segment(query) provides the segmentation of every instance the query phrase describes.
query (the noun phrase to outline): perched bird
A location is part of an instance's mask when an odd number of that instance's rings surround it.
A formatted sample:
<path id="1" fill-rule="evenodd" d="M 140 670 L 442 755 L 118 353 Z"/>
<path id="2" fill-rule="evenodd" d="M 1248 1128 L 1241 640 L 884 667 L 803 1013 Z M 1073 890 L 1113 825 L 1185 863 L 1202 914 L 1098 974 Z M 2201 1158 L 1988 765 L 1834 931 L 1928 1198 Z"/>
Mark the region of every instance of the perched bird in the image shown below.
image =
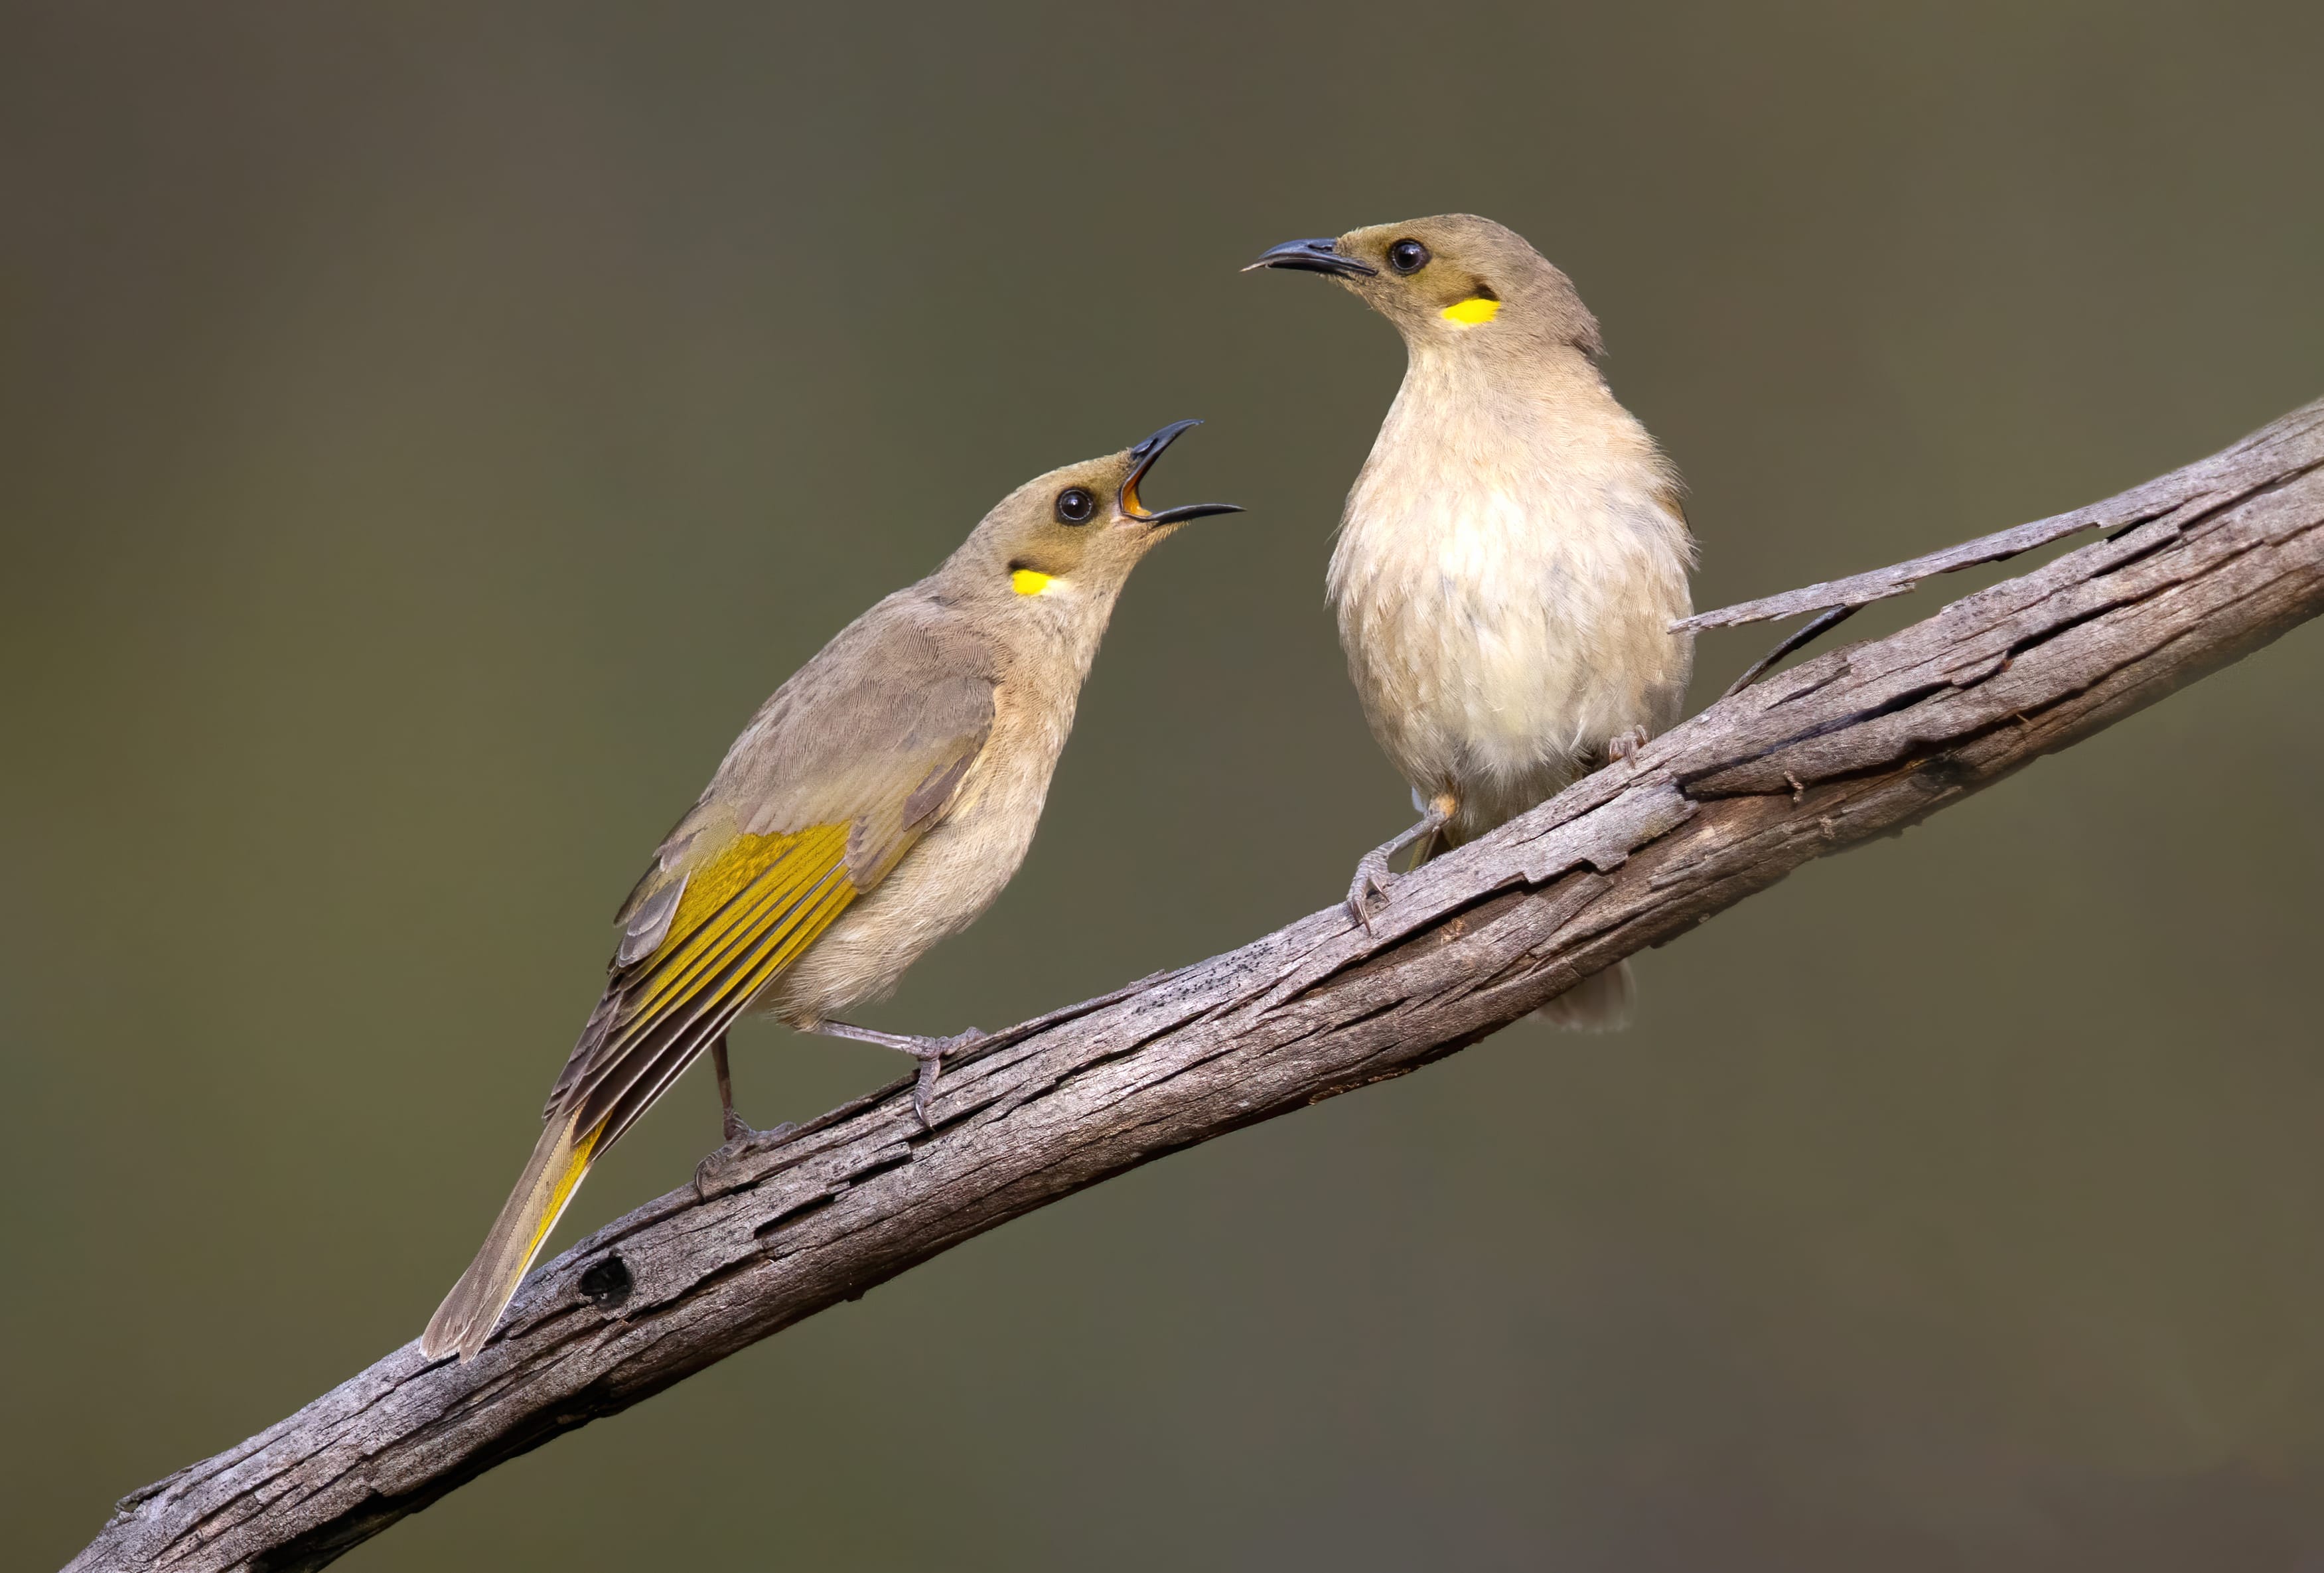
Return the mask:
<path id="1" fill-rule="evenodd" d="M 884 995 L 931 945 L 967 926 L 996 899 L 1026 856 L 1088 671 L 1127 576 L 1150 549 L 1188 520 L 1240 510 L 1224 504 L 1146 510 L 1137 490 L 1158 456 L 1194 421 L 1180 421 L 1122 452 L 1049 472 L 1006 496 L 933 575 L 885 598 L 844 630 L 776 692 L 733 745 L 701 798 L 665 840 L 617 919 L 622 930 L 606 987 L 547 1101 L 544 1133 L 476 1257 L 430 1320 L 420 1343 L 427 1356 L 477 1353 L 587 1170 L 705 1049 L 714 1055 L 727 1141 L 752 1134 L 733 1112 L 725 1053 L 726 1030 L 746 1008 L 768 1012 L 797 1029 L 873 1042 L 917 1056 L 921 1069 L 914 1101 L 923 1121 L 942 1056 L 981 1035 L 926 1039 L 874 1032 L 832 1020 L 833 1013 Z"/>
<path id="2" fill-rule="evenodd" d="M 1369 927 L 1368 902 L 1388 893 L 1389 857 L 1417 843 L 1416 863 L 1487 832 L 1676 721 L 1691 664 L 1692 641 L 1668 628 L 1690 611 L 1688 573 L 1694 558 L 1676 473 L 1640 422 L 1612 397 L 1594 361 L 1603 349 L 1598 325 L 1567 277 L 1507 227 L 1473 215 L 1445 215 L 1276 245 L 1250 266 L 1324 273 L 1395 324 L 1408 349 L 1406 375 L 1346 504 L 1326 582 L 1352 677 L 1374 736 L 1410 783 L 1420 822 L 1361 860 L 1347 902 Z M 1619 1026 L 1631 997 L 1626 967 L 1590 978 L 1544 1012 L 1563 1025 Z"/>

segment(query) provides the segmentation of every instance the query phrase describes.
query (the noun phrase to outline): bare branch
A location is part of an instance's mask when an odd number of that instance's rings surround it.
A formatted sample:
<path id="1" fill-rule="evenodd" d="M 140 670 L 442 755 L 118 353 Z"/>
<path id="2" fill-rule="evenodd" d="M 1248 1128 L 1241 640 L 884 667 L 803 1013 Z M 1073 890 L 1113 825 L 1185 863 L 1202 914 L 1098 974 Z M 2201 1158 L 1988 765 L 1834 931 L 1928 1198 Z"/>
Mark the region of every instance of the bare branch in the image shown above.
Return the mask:
<path id="1" fill-rule="evenodd" d="M 1689 616 L 1671 625 L 1678 630 L 1735 626 L 1830 608 L 1856 607 L 1909 592 L 1929 578 L 1989 562 L 1997 562 L 2089 529 L 2116 531 L 2182 512 L 2200 514 L 2236 500 L 2238 487 L 2257 484 L 2253 477 L 2287 478 L 2286 456 L 2305 453 L 2313 464 L 2319 428 L 2324 426 L 2324 401 L 2294 412 L 2216 455 L 2086 508 L 2024 524 L 1884 569 Z"/>
<path id="2" fill-rule="evenodd" d="M 1479 1040 L 1627 954 L 1667 941 L 1813 857 L 1902 829 L 2047 753 L 2071 744 L 2324 611 L 2324 401 L 2214 457 L 2106 503 L 1885 570 L 1690 619 L 1702 627 L 1859 603 L 2094 526 L 2108 537 L 1957 603 L 1890 638 L 1840 648 L 1740 692 L 1489 837 L 1402 880 L 1369 936 L 1335 906 L 1247 946 L 1015 1030 L 946 1073 L 934 1101 L 935 1133 L 919 1131 L 905 1082 L 825 1115 L 789 1141 L 707 1163 L 696 1180 L 607 1226 L 531 1275 L 498 1337 L 471 1365 L 425 1362 L 410 1344 L 260 1435 L 127 1498 L 73 1568 L 312 1568 L 508 1458 L 634 1402 L 1000 1223 L 1167 1153 L 1425 1064 Z"/>

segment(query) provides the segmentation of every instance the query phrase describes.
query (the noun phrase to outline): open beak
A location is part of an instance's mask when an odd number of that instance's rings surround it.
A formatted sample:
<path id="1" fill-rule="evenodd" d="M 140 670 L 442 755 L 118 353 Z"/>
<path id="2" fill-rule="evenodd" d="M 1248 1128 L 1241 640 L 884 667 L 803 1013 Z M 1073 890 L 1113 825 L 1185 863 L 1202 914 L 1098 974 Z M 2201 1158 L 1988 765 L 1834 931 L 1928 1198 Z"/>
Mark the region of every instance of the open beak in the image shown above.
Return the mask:
<path id="1" fill-rule="evenodd" d="M 1160 454 L 1183 433 L 1202 422 L 1194 419 L 1172 423 L 1152 434 L 1130 450 L 1134 466 L 1120 489 L 1118 509 L 1129 520 L 1150 526 L 1174 524 L 1205 516 L 1242 512 L 1239 505 L 1222 504 L 1190 504 L 1154 513 L 1146 512 L 1138 499 L 1137 488 Z"/>
<path id="2" fill-rule="evenodd" d="M 1288 241 L 1272 248 L 1241 271 L 1272 268 L 1313 272 L 1342 278 L 1377 276 L 1378 269 L 1338 252 L 1334 236 Z"/>

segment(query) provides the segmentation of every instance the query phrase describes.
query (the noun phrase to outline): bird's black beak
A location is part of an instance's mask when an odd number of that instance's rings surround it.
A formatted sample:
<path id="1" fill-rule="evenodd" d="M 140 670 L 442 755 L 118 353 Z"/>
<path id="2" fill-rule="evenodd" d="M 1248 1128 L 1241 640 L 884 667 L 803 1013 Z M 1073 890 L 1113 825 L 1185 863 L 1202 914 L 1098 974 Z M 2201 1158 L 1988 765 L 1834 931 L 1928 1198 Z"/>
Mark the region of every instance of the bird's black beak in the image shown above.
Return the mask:
<path id="1" fill-rule="evenodd" d="M 1118 509 L 1128 519 L 1151 526 L 1177 523 L 1205 516 L 1242 512 L 1239 505 L 1222 504 L 1190 504 L 1154 513 L 1145 512 L 1137 496 L 1137 487 L 1161 453 L 1176 440 L 1201 421 L 1189 420 L 1174 422 L 1152 434 L 1130 450 L 1133 467 L 1119 490 Z"/>
<path id="2" fill-rule="evenodd" d="M 1289 241 L 1273 247 L 1241 271 L 1247 272 L 1265 268 L 1313 272 L 1342 278 L 1377 276 L 1378 269 L 1338 252 L 1333 236 Z"/>

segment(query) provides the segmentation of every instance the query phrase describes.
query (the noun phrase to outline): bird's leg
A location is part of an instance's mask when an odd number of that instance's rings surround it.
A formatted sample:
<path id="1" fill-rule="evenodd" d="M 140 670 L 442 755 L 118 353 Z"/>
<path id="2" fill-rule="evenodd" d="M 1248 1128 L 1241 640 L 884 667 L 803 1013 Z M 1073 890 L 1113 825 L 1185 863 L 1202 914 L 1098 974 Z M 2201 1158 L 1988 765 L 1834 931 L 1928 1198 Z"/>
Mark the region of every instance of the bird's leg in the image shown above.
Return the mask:
<path id="1" fill-rule="evenodd" d="M 1348 910 L 1368 934 L 1372 930 L 1367 905 L 1373 895 L 1387 898 L 1393 876 L 1388 870 L 1389 860 L 1404 849 L 1435 836 L 1448 824 L 1457 809 L 1457 801 L 1449 792 L 1426 800 L 1422 819 L 1396 837 L 1371 851 L 1360 860 L 1345 901 Z"/>
<path id="2" fill-rule="evenodd" d="M 1646 727 L 1642 725 L 1634 726 L 1609 739 L 1607 745 L 1607 756 L 1609 763 L 1618 762 L 1628 758 L 1649 741 Z"/>
<path id="3" fill-rule="evenodd" d="M 711 1044 L 716 1086 L 722 1110 L 724 1139 L 730 1142 L 739 1140 L 748 1133 L 749 1128 L 737 1114 L 733 1101 L 727 1036 L 722 1032 Z"/>
<path id="4" fill-rule="evenodd" d="M 913 1106 L 925 1129 L 933 1130 L 927 1111 L 929 1099 L 936 1082 L 943 1058 L 982 1041 L 987 1034 L 973 1027 L 950 1037 L 926 1037 L 889 1033 L 825 1019 L 808 1029 L 817 1033 L 875 1044 L 913 1055 L 919 1062 L 918 1077 L 913 1094 Z"/>
<path id="5" fill-rule="evenodd" d="M 789 1134 L 797 1129 L 794 1124 L 785 1123 L 765 1131 L 755 1130 L 741 1119 L 734 1107 L 732 1092 L 726 1034 L 723 1031 L 712 1044 L 711 1050 L 723 1116 L 724 1139 L 730 1144 L 755 1137 L 778 1137 Z"/>

